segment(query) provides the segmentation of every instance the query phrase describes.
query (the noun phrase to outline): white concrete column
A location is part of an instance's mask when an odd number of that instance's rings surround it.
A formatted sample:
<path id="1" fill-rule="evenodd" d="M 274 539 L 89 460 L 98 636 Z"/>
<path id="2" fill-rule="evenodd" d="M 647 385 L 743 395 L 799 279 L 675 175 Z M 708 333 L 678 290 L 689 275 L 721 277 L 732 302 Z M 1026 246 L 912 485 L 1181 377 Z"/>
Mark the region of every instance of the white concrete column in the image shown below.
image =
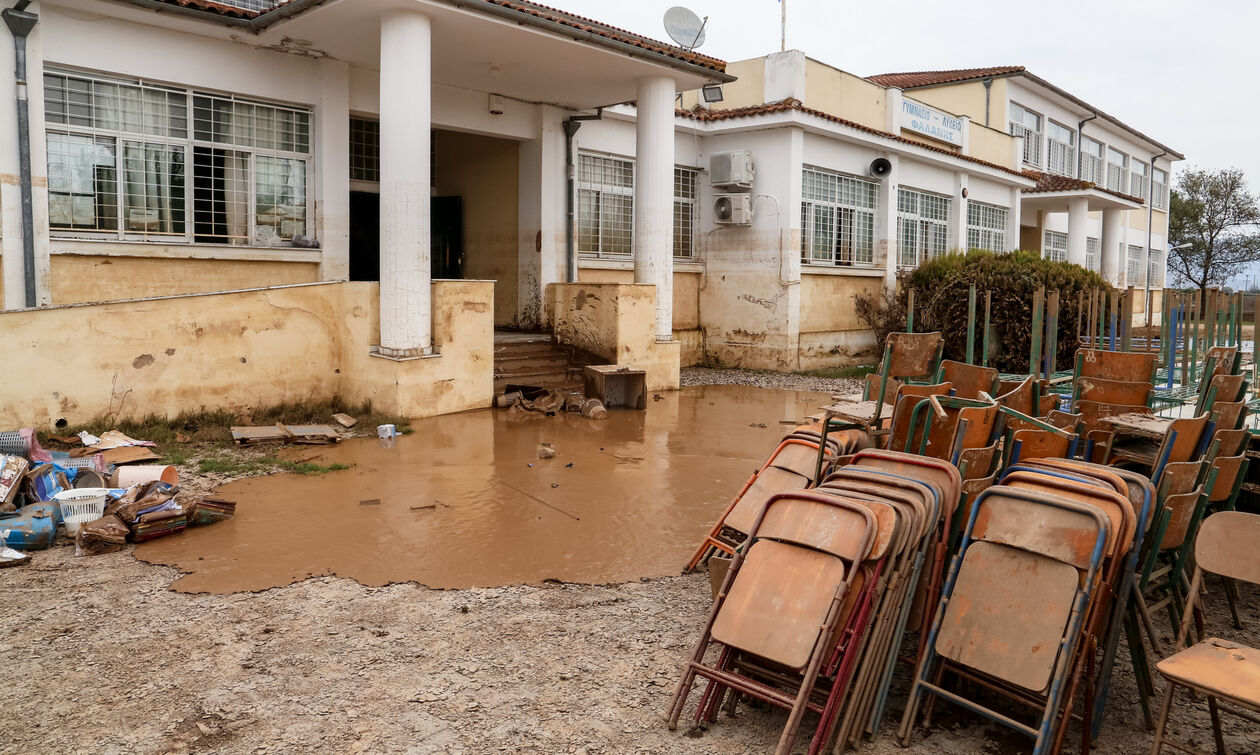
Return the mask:
<path id="1" fill-rule="evenodd" d="M 559 281 L 566 251 L 565 194 L 567 187 L 564 152 L 565 141 L 562 128 L 563 112 L 553 106 L 539 106 L 538 111 L 539 124 L 537 138 L 520 143 L 518 163 L 518 308 L 515 325 L 529 330 L 538 327 L 543 323 L 543 298 L 547 284 Z"/>
<path id="2" fill-rule="evenodd" d="M 891 170 L 878 186 L 875 236 L 877 250 L 883 249 L 885 256 L 885 285 L 888 290 L 895 289 L 899 255 L 897 229 L 897 186 L 899 178 L 899 158 L 894 154 L 883 154 L 891 163 Z"/>
<path id="3" fill-rule="evenodd" d="M 3 309 L 26 308 L 23 232 L 32 232 L 34 244 L 36 306 L 51 305 L 51 262 L 49 237 L 47 147 L 44 116 L 42 31 L 45 23 L 37 22 L 27 40 L 27 71 L 29 114 L 29 142 L 31 159 L 33 230 L 23 231 L 18 147 L 16 96 L 17 92 L 13 73 L 14 41 L 6 27 L 0 33 L 0 165 L 0 277 L 3 281 Z"/>
<path id="4" fill-rule="evenodd" d="M 634 207 L 634 261 L 635 283 L 656 285 L 656 336 L 658 340 L 673 340 L 672 302 L 673 296 L 672 235 L 673 227 L 674 107 L 675 83 L 669 76 L 654 76 L 639 79 L 637 100 L 636 165 Z"/>
<path id="5" fill-rule="evenodd" d="M 1124 211 L 1113 209 L 1105 209 L 1102 214 L 1102 230 L 1100 242 L 1101 268 L 1101 276 L 1112 285 L 1118 286 L 1122 284 L 1122 278 L 1125 270 L 1124 243 Z"/>
<path id="6" fill-rule="evenodd" d="M 960 251 L 965 253 L 968 249 L 967 236 L 968 200 L 964 195 L 968 186 L 968 175 L 960 171 L 955 173 L 955 189 L 952 202 L 950 251 Z"/>
<path id="7" fill-rule="evenodd" d="M 1084 267 L 1086 263 L 1086 242 L 1088 230 L 1088 199 L 1084 197 L 1069 199 L 1068 211 L 1067 261 Z"/>
<path id="8" fill-rule="evenodd" d="M 380 353 L 391 358 L 409 358 L 429 353 L 431 347 L 430 190 L 431 73 L 431 29 L 428 17 L 408 9 L 384 12 L 381 22 L 380 83 L 380 256 Z"/>
<path id="9" fill-rule="evenodd" d="M 886 131 L 898 136 L 901 132 L 901 127 L 903 103 L 903 91 L 899 88 L 891 87 L 885 90 L 886 112 Z"/>
<path id="10" fill-rule="evenodd" d="M 1021 223 L 1022 205 L 1021 201 L 1022 193 L 1020 187 L 1012 187 L 1010 191 L 1010 205 L 1007 216 L 1006 239 L 1006 249 L 1001 251 L 1011 251 L 1021 248 Z"/>
<path id="11" fill-rule="evenodd" d="M 315 114 L 315 146 L 316 152 L 314 186 L 315 228 L 307 233 L 317 236 L 321 249 L 320 280 L 347 280 L 349 275 L 349 162 L 346 157 L 349 140 L 349 65 L 329 58 L 319 60 L 320 86 L 319 106 Z"/>

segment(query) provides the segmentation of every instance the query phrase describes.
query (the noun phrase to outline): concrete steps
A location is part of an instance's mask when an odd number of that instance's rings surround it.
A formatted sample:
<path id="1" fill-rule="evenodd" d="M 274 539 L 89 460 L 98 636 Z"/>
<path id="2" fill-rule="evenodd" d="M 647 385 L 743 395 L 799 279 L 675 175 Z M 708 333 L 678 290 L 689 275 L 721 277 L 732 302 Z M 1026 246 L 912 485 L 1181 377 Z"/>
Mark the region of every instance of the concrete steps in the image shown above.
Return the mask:
<path id="1" fill-rule="evenodd" d="M 584 381 L 584 366 L 600 362 L 592 356 L 572 347 L 555 343 L 550 334 L 504 334 L 496 337 L 494 356 L 494 389 L 496 394 L 501 393 L 509 385 L 528 385 L 558 391 L 582 390 Z"/>

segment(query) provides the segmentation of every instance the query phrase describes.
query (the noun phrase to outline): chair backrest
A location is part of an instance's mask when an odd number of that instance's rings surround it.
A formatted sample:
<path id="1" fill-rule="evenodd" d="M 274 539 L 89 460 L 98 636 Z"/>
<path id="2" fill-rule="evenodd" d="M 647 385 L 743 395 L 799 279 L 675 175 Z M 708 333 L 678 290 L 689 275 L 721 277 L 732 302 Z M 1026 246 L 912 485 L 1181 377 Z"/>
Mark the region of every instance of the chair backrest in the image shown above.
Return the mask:
<path id="1" fill-rule="evenodd" d="M 1197 488 L 1189 492 L 1165 497 L 1163 503 L 1165 511 L 1168 512 L 1168 524 L 1161 542 L 1159 546 L 1161 550 L 1168 550 L 1178 548 L 1183 544 L 1193 521 L 1198 504 L 1203 496 L 1202 488 Z"/>
<path id="2" fill-rule="evenodd" d="M 792 437 L 783 440 L 771 455 L 765 466 L 771 466 L 790 471 L 802 476 L 812 479 L 815 473 L 819 452 L 818 442 Z M 824 465 L 833 460 L 837 454 L 829 442 L 827 450 L 824 454 Z"/>
<path id="3" fill-rule="evenodd" d="M 1112 487 L 1100 481 L 1082 482 L 1052 475 L 1019 471 L 1003 477 L 1002 485 L 1036 491 L 1041 491 L 1083 504 L 1092 505 L 1102 510 L 1110 522 L 1107 539 L 1106 552 L 1114 556 L 1131 543 L 1136 518 L 1128 497 L 1115 491 Z"/>
<path id="4" fill-rule="evenodd" d="M 1219 423 L 1211 440 L 1206 458 L 1211 459 L 1217 456 L 1235 456 L 1244 452 L 1249 445 L 1250 433 L 1246 428 L 1230 429 L 1221 429 Z"/>
<path id="5" fill-rule="evenodd" d="M 1090 566 L 1099 540 L 1105 545 L 1110 524 L 1100 509 L 1082 505 L 1042 493 L 996 485 L 983 492 L 975 504 L 975 523 L 970 534 L 972 539 L 1000 543 L 1061 561 L 1083 570 Z"/>
<path id="6" fill-rule="evenodd" d="M 1228 501 L 1232 499 L 1243 479 L 1248 465 L 1248 460 L 1245 454 L 1229 457 L 1219 456 L 1210 462 L 1210 468 L 1216 472 L 1215 479 L 1209 497 L 1209 502 L 1216 503 Z"/>
<path id="7" fill-rule="evenodd" d="M 867 449 L 854 454 L 852 464 L 859 466 L 872 467 L 919 480 L 939 487 L 942 493 L 941 517 L 951 516 L 957 503 L 962 481 L 961 476 L 955 466 L 944 461 L 891 450 L 875 449 Z"/>
<path id="8" fill-rule="evenodd" d="M 866 373 L 864 380 L 863 399 L 869 401 L 875 400 L 875 396 L 879 391 L 881 381 L 885 384 L 883 401 L 890 404 L 895 403 L 898 390 L 902 385 L 900 381 L 889 377 L 885 382 L 878 372 Z"/>
<path id="9" fill-rule="evenodd" d="M 866 561 L 875 545 L 882 526 L 889 533 L 896 520 L 891 508 L 876 513 L 869 507 L 834 497 L 803 491 L 775 494 L 765 505 L 765 514 L 759 526 L 753 526 L 755 539 L 771 539 L 782 542 L 806 546 L 851 562 Z"/>
<path id="10" fill-rule="evenodd" d="M 758 472 L 754 480 L 742 493 L 724 519 L 724 525 L 744 534 L 748 534 L 762 509 L 773 496 L 780 493 L 806 489 L 812 483 L 811 476 L 805 476 L 770 465 Z"/>
<path id="11" fill-rule="evenodd" d="M 1090 349 L 1078 349 L 1076 359 L 1076 369 L 1077 377 L 1093 377 L 1111 380 L 1153 382 L 1158 355 L 1154 353 L 1125 352 Z"/>
<path id="12" fill-rule="evenodd" d="M 1247 412 L 1246 403 L 1242 401 L 1232 402 L 1218 402 L 1213 404 L 1210 410 L 1213 422 L 1217 428 L 1226 429 L 1236 429 L 1240 427 Z"/>
<path id="13" fill-rule="evenodd" d="M 888 376 L 897 379 L 929 379 L 937 373 L 943 341 L 940 331 L 930 333 L 892 333 L 888 335 L 886 345 Z"/>
<path id="14" fill-rule="evenodd" d="M 981 447 L 964 448 L 960 453 L 957 465 L 965 480 L 971 480 L 986 477 L 997 472 L 995 463 L 1000 457 L 998 444 L 996 441 L 989 446 Z"/>
<path id="15" fill-rule="evenodd" d="M 1076 398 L 1110 404 L 1141 405 L 1149 405 L 1154 390 L 1151 382 L 1127 380 L 1114 380 L 1097 377 L 1083 377 L 1076 381 Z"/>
<path id="16" fill-rule="evenodd" d="M 1035 376 L 1028 376 L 1022 380 L 1009 382 L 1003 381 L 999 382 L 995 399 L 1001 405 L 1031 416 L 1035 416 L 1037 412 L 1036 400 L 1039 392 Z"/>
<path id="17" fill-rule="evenodd" d="M 1023 459 L 1029 459 L 1051 457 L 1061 458 L 1066 456 L 1070 448 L 1071 440 L 1050 431 L 1035 429 L 1022 429 L 1015 432 L 1011 435 L 1012 447 L 1011 457 L 1008 463 L 1014 463 Z"/>
<path id="18" fill-rule="evenodd" d="M 955 387 L 955 395 L 965 398 L 978 399 L 981 392 L 992 395 L 996 389 L 999 373 L 997 369 L 964 363 L 951 360 L 945 360 L 941 362 L 938 380 L 952 382 Z"/>
<path id="19" fill-rule="evenodd" d="M 1254 584 L 1260 584 L 1260 549 L 1255 546 L 1260 540 L 1260 515 L 1233 511 L 1223 511 L 1208 517 L 1200 526 L 1195 545 L 1195 555 L 1198 566 L 1209 572 Z"/>
<path id="20" fill-rule="evenodd" d="M 1150 414 L 1151 410 L 1147 406 L 1130 405 L 1106 404 L 1087 400 L 1076 401 L 1075 411 L 1081 415 L 1082 431 L 1086 433 L 1098 430 L 1112 431 L 1112 425 L 1100 421 L 1104 418 L 1133 413 L 1141 413 Z"/>
<path id="21" fill-rule="evenodd" d="M 1204 466 L 1201 461 L 1192 461 L 1188 462 L 1175 462 L 1166 465 L 1159 481 L 1158 494 L 1161 500 L 1171 495 L 1183 494 L 1191 491 L 1196 487 Z"/>
<path id="22" fill-rule="evenodd" d="M 1157 458 L 1169 463 L 1185 462 L 1194 460 L 1210 420 L 1207 415 L 1192 418 L 1180 418 L 1172 421 L 1167 430 Z"/>
<path id="23" fill-rule="evenodd" d="M 1046 423 L 1058 428 L 1074 432 L 1078 431 L 1082 422 L 1082 415 L 1056 410 L 1052 410 L 1047 413 L 1043 419 Z"/>
<path id="24" fill-rule="evenodd" d="M 1207 391 L 1212 394 L 1214 402 L 1233 402 L 1242 400 L 1246 383 L 1246 376 L 1239 374 L 1217 374 L 1208 382 Z"/>
<path id="25" fill-rule="evenodd" d="M 1212 377 L 1234 374 L 1236 372 L 1239 350 L 1237 346 L 1214 346 L 1207 349 L 1206 358 L 1213 361 L 1213 367 L 1211 373 Z"/>

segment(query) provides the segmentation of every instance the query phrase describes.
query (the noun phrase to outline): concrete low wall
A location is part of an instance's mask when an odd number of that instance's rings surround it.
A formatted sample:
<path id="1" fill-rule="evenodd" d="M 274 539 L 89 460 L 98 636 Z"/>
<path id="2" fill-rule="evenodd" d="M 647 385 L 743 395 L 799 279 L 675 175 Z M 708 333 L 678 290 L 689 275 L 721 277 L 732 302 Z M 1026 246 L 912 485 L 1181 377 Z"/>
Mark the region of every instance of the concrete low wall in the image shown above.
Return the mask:
<path id="1" fill-rule="evenodd" d="M 319 278 L 319 262 L 303 262 L 129 257 L 55 254 L 51 257 L 51 288 L 53 305 L 61 305 L 236 290 L 317 282 Z"/>
<path id="2" fill-rule="evenodd" d="M 493 283 L 479 281 L 437 281 L 433 283 L 434 339 L 441 356 L 400 362 L 369 356 L 379 331 L 376 283 L 325 283 L 110 303 L 0 312 L 0 348 L 12 370 L 0 388 L 0 427 L 46 426 L 62 418 L 73 424 L 104 416 L 170 415 L 205 408 L 245 409 L 288 401 L 325 400 L 337 394 L 352 400 L 371 399 L 380 410 L 414 418 L 490 405 L 493 389 Z"/>
<path id="3" fill-rule="evenodd" d="M 605 283 L 554 283 L 547 286 L 545 298 L 545 318 L 557 341 L 583 349 L 606 359 L 611 363 L 645 370 L 649 390 L 673 390 L 680 386 L 680 345 L 679 341 L 657 342 L 654 335 L 655 287 L 647 284 Z"/>

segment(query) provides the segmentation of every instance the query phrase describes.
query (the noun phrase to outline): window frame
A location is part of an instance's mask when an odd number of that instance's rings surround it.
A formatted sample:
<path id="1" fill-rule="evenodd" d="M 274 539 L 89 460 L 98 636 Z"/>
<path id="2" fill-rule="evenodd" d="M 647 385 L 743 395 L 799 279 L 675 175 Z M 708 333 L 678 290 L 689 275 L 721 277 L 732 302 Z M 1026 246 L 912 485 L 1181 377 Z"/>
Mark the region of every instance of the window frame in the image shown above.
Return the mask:
<path id="1" fill-rule="evenodd" d="M 1105 186 L 1106 176 L 1106 147 L 1102 142 L 1080 134 L 1078 141 L 1079 167 L 1079 178 L 1090 182 L 1097 186 Z M 1086 141 L 1097 147 L 1097 154 L 1086 149 Z M 1087 163 L 1090 167 L 1087 173 L 1086 167 Z"/>
<path id="2" fill-rule="evenodd" d="M 1130 156 L 1108 145 L 1105 150 L 1105 172 L 1106 181 L 1105 188 L 1111 191 L 1127 194 L 1127 182 L 1129 175 L 1129 164 Z M 1122 160 L 1118 163 L 1112 160 L 1112 155 L 1118 155 Z M 1113 186 L 1112 175 L 1113 167 L 1116 172 L 1116 180 Z"/>
<path id="3" fill-rule="evenodd" d="M 575 244 L 579 257 L 590 259 L 603 259 L 624 260 L 633 259 L 635 232 L 634 218 L 635 198 L 635 188 L 637 181 L 637 162 L 633 158 L 594 151 L 580 150 L 575 166 L 576 172 L 574 206 L 576 215 L 574 228 Z M 626 252 L 603 250 L 605 240 L 604 225 L 605 219 L 603 194 L 628 198 L 628 235 L 625 240 Z M 608 163 L 619 163 L 628 170 L 629 186 L 619 186 L 605 182 L 597 184 L 583 181 L 583 160 L 599 160 Z M 596 211 L 594 232 L 598 247 L 594 250 L 583 249 L 582 198 L 584 191 L 599 191 L 599 199 L 594 206 Z"/>
<path id="4" fill-rule="evenodd" d="M 801 265 L 824 268 L 836 268 L 875 269 L 875 232 L 880 197 L 879 184 L 860 177 L 805 164 L 802 169 L 801 236 Z M 821 239 L 817 225 L 820 218 L 830 214 L 830 229 L 826 256 L 820 256 L 820 249 L 815 246 Z M 869 198 L 868 206 L 859 201 L 864 196 Z M 815 176 L 812 192 L 809 182 Z"/>
<path id="5" fill-rule="evenodd" d="M 1151 201 L 1152 205 L 1155 209 L 1168 210 L 1169 172 L 1158 168 L 1153 168 L 1151 179 Z M 1156 181 L 1156 176 L 1163 176 L 1162 180 Z"/>
<path id="6" fill-rule="evenodd" d="M 1039 168 L 1042 164 L 1042 147 L 1041 142 L 1045 127 L 1045 117 L 1040 113 L 1011 100 L 1008 104 L 1008 131 L 1011 135 L 1024 137 L 1022 160 L 1024 164 Z M 1031 116 L 1036 122 L 1035 128 L 1028 126 L 1026 118 L 1018 120 L 1014 117 L 1016 109 L 1025 116 Z M 1030 133 L 1036 138 L 1028 138 Z"/>
<path id="7" fill-rule="evenodd" d="M 1049 261 L 1068 262 L 1068 234 L 1047 229 L 1043 232 L 1042 247 L 1042 257 Z M 1051 239 L 1053 238 L 1055 242 L 1052 249 Z"/>
<path id="8" fill-rule="evenodd" d="M 66 106 L 64 123 L 49 116 L 55 101 L 45 96 L 45 141 L 52 135 L 114 142 L 114 228 L 87 228 L 53 224 L 50 207 L 49 230 L 51 237 L 62 239 L 170 244 L 199 244 L 259 248 L 292 248 L 292 237 L 277 236 L 275 243 L 258 243 L 259 228 L 272 225 L 258 222 L 259 158 L 276 161 L 299 161 L 303 166 L 301 181 L 303 200 L 300 235 L 313 235 L 314 201 L 311 190 L 314 173 L 313 109 L 309 106 L 136 77 L 50 65 L 44 69 L 42 82 L 47 96 L 49 78 L 61 78 L 68 98 L 70 79 L 90 84 L 86 117 L 91 124 L 72 123 L 68 100 L 63 101 Z M 167 232 L 129 229 L 125 215 L 129 209 L 125 145 L 169 148 L 172 154 L 182 155 L 178 167 L 182 185 L 178 194 L 171 193 L 169 200 L 179 199 L 182 204 L 181 230 Z M 245 154 L 246 160 L 244 197 L 238 201 L 246 206 L 246 235 L 231 235 L 209 240 L 197 231 L 199 214 L 215 210 L 198 209 L 197 186 L 198 150 Z M 199 100 L 209 99 L 271 109 L 272 113 L 290 112 L 294 150 L 238 143 L 225 139 L 201 138 L 203 128 L 215 129 L 213 110 L 207 127 L 198 114 Z M 125 127 L 121 107 L 114 128 L 95 123 L 106 110 L 94 102 L 96 86 L 116 88 L 120 104 L 124 99 L 123 88 L 135 91 L 141 104 L 140 127 L 134 131 Z M 176 118 L 176 111 L 168 106 L 166 134 L 146 132 L 144 105 L 147 91 L 163 92 L 183 98 L 182 117 Z M 182 121 L 182 136 L 172 133 L 176 121 Z M 53 176 L 51 161 L 47 163 L 50 183 L 61 176 Z M 296 151 L 300 140 L 307 151 Z M 281 133 L 278 123 L 273 133 Z"/>
<path id="9" fill-rule="evenodd" d="M 697 260 L 696 238 L 699 221 L 698 211 L 699 205 L 700 169 L 692 166 L 674 165 L 673 198 L 673 221 L 671 241 L 673 258 L 680 262 L 692 262 Z M 686 245 L 688 249 L 687 254 L 679 254 L 679 244 L 680 240 L 679 221 L 684 215 L 689 220 L 690 233 L 687 237 Z M 680 177 L 689 175 L 691 183 L 691 196 L 687 197 L 680 193 Z"/>
<path id="10" fill-rule="evenodd" d="M 1100 238 L 1087 236 L 1086 241 L 1086 252 L 1085 256 L 1086 268 L 1096 272 L 1100 270 L 1099 251 L 1101 247 L 1100 242 Z"/>
<path id="11" fill-rule="evenodd" d="M 1078 135 L 1076 131 L 1051 119 L 1047 119 L 1046 131 L 1047 149 L 1047 159 L 1046 168 L 1048 172 L 1075 178 L 1077 174 L 1076 158 L 1077 156 L 1076 145 Z M 1067 142 L 1056 138 L 1055 129 L 1059 129 L 1067 135 Z M 1056 156 L 1061 164 L 1060 168 L 1055 168 Z"/>
<path id="12" fill-rule="evenodd" d="M 1010 209 L 985 203 L 967 200 L 967 239 L 968 249 L 984 249 L 999 253 L 1007 252 L 1006 238 Z M 991 244 L 993 239 L 1001 239 L 995 248 Z M 997 223 L 999 212 L 1001 223 Z"/>
<path id="13" fill-rule="evenodd" d="M 1149 176 L 1150 178 L 1149 165 L 1145 162 L 1131 158 L 1129 166 L 1129 195 L 1141 198 L 1144 202 L 1149 199 L 1148 190 Z M 1138 187 L 1135 191 L 1135 186 Z"/>
<path id="14" fill-rule="evenodd" d="M 914 269 L 925 262 L 949 253 L 952 237 L 952 197 L 905 186 L 897 186 L 897 268 L 904 270 Z M 912 231 L 914 238 L 914 263 L 907 262 L 905 241 Z M 943 212 L 930 214 L 925 211 L 924 199 L 933 201 L 938 207 L 943 206 Z M 913 199 L 914 210 L 907 209 L 911 203 Z"/>
<path id="15" fill-rule="evenodd" d="M 1141 245 L 1126 244 L 1126 275 L 1125 282 L 1127 286 L 1141 287 L 1145 285 L 1145 277 L 1142 270 L 1146 266 L 1144 249 Z M 1135 250 L 1137 254 L 1136 261 L 1134 257 Z"/>

